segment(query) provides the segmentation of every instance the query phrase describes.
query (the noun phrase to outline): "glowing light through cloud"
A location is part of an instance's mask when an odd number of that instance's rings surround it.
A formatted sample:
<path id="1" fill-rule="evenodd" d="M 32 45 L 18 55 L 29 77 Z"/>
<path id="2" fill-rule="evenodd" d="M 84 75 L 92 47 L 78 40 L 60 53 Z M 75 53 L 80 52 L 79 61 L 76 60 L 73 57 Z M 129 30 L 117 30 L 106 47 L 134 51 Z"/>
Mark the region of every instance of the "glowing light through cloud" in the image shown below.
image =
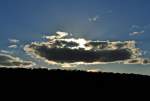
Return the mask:
<path id="1" fill-rule="evenodd" d="M 133 64 L 148 64 L 150 63 L 149 59 L 145 59 L 141 58 L 141 53 L 138 47 L 137 49 L 135 43 L 137 42 L 133 41 L 123 41 L 125 42 L 117 41 L 112 42 L 108 41 L 97 41 L 87 40 L 83 38 L 74 38 L 71 36 L 69 36 L 69 33 L 65 32 L 56 32 L 56 34 L 55 35 L 44 37 L 49 41 L 45 42 L 32 42 L 32 44 L 30 45 L 26 45 L 24 49 L 25 49 L 26 52 L 32 54 L 30 55 L 35 55 L 32 57 L 41 58 L 46 62 L 46 63 L 56 65 L 58 64 L 59 65 L 62 67 L 70 68 L 81 64 L 106 64 L 112 63 Z"/>

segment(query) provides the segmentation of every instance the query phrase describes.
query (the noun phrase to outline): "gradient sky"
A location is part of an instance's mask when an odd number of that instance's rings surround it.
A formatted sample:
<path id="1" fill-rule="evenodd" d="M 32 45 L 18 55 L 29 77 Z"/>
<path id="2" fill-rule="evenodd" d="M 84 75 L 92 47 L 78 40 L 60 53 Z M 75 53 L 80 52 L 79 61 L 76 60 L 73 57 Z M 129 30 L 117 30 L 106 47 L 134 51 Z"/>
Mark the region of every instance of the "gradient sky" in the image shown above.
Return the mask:
<path id="1" fill-rule="evenodd" d="M 74 34 L 74 36 L 83 37 L 90 39 L 99 40 L 136 40 L 140 49 L 146 53 L 144 56 L 150 58 L 150 49 L 149 45 L 150 41 L 150 0 L 0 0 L 0 50 L 7 50 L 18 56 L 22 58 L 27 56 L 23 50 L 23 46 L 15 49 L 9 49 L 8 47 L 9 43 L 8 39 L 12 39 L 10 38 L 21 40 L 18 46 L 24 44 L 30 43 L 35 40 L 39 41 L 44 34 L 49 34 L 53 33 L 57 31 L 64 31 L 69 32 Z M 141 73 L 150 75 L 149 65 L 137 65 L 133 66 L 123 65 L 118 64 L 118 67 L 115 63 L 114 65 L 113 64 L 101 66 L 98 65 L 94 68 L 101 67 L 103 71 L 110 72 L 114 71 L 115 72 L 117 71 L 125 73 L 125 72 L 130 73 L 128 72 L 143 74 Z M 40 66 L 44 66 L 45 63 L 34 60 L 39 62 Z M 94 66 L 89 66 L 93 69 Z M 30 59 L 28 56 L 26 60 Z M 88 65 L 85 69 L 89 68 Z M 51 67 L 55 69 L 55 66 Z"/>
<path id="2" fill-rule="evenodd" d="M 9 38 L 17 38 L 26 40 L 30 40 L 38 38 L 44 33 L 52 33 L 58 30 L 70 32 L 74 33 L 76 36 L 80 36 L 93 39 L 106 40 L 127 40 L 132 39 L 141 41 L 144 40 L 144 42 L 149 41 L 150 37 L 150 12 L 150 0 L 0 0 L 0 39 L 5 40 Z M 135 35 L 131 36 L 129 34 L 134 32 L 144 32 L 139 35 Z"/>

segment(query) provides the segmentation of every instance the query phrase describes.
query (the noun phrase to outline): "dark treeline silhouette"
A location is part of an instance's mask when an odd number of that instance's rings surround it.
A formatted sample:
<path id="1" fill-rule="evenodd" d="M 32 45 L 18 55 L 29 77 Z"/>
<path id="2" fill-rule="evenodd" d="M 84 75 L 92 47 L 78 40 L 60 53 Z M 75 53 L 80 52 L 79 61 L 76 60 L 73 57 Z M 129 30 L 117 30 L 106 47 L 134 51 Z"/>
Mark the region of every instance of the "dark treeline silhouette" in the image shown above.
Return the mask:
<path id="1" fill-rule="evenodd" d="M 31 82 L 34 82 L 34 85 L 30 85 L 32 86 L 42 83 L 42 85 L 48 85 L 48 87 L 54 87 L 52 86 L 60 87 L 69 86 L 74 87 L 73 85 L 81 87 L 87 87 L 87 89 L 91 87 L 111 88 L 122 86 L 121 87 L 127 86 L 140 88 L 138 87 L 145 87 L 146 85 L 149 86 L 148 80 L 149 82 L 150 80 L 150 76 L 143 75 L 129 74 L 123 74 L 115 73 L 117 74 L 112 73 L 108 73 L 100 72 L 96 73 L 92 72 L 76 71 L 58 70 L 37 69 L 25 69 L 21 68 L 16 69 L 0 68 L 0 80 L 2 84 L 4 80 L 5 81 L 11 81 L 11 82 L 7 84 L 11 84 L 15 81 L 19 82 L 18 86 L 21 83 L 27 83 L 29 86 Z"/>

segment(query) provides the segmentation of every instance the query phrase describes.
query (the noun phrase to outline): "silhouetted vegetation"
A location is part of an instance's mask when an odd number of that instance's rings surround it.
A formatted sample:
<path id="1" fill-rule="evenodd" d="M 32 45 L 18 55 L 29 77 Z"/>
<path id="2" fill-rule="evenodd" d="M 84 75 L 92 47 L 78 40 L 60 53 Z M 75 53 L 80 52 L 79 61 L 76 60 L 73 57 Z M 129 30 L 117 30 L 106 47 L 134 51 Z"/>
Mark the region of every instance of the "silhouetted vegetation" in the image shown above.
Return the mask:
<path id="1" fill-rule="evenodd" d="M 79 71 L 75 71 L 57 70 L 37 69 L 26 69 L 20 68 L 16 69 L 10 68 L 12 69 L 4 68 L 0 68 L 0 78 L 1 84 L 9 81 L 10 82 L 6 84 L 10 87 L 13 87 L 11 86 L 14 82 L 17 87 L 18 86 L 24 87 L 22 85 L 30 87 L 37 87 L 36 90 L 38 90 L 40 86 L 40 88 L 43 88 L 44 87 L 45 89 L 52 88 L 54 89 L 59 88 L 71 87 L 71 89 L 76 89 L 76 87 L 85 88 L 88 90 L 91 88 L 101 88 L 100 93 L 103 88 L 106 89 L 112 88 L 116 90 L 115 88 L 121 87 L 121 89 L 127 89 L 123 87 L 128 87 L 137 89 L 145 87 L 149 87 L 149 85 L 148 81 L 150 81 L 150 76 L 141 75 L 131 74 L 107 73 L 99 72 L 98 73 Z M 16 81 L 19 83 L 15 83 Z"/>
<path id="2" fill-rule="evenodd" d="M 74 70 L 55 70 L 39 69 L 32 69 L 16 68 L 0 68 L 0 79 L 2 79 L 4 77 L 9 78 L 26 79 L 30 80 L 31 79 L 39 80 L 43 79 L 48 80 L 55 79 L 74 80 L 85 80 L 100 81 L 107 80 L 105 81 L 118 80 L 128 81 L 137 80 L 150 80 L 150 76 L 143 75 L 129 74 L 110 73 L 100 72 L 89 72 Z"/>

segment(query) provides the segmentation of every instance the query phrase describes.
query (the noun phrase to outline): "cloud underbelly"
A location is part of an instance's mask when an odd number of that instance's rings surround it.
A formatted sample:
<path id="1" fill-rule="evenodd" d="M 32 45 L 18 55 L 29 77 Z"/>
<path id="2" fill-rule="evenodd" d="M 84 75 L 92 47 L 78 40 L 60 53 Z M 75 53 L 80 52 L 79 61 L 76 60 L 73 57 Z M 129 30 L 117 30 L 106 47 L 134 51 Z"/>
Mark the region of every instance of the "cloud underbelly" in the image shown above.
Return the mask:
<path id="1" fill-rule="evenodd" d="M 41 56 L 46 58 L 47 59 L 52 61 L 63 62 L 112 62 L 117 61 L 130 59 L 132 55 L 131 51 L 127 49 L 111 50 L 92 51 L 92 50 L 75 49 L 75 50 L 70 49 L 58 48 L 49 48 L 41 46 L 37 48 L 36 53 Z"/>

